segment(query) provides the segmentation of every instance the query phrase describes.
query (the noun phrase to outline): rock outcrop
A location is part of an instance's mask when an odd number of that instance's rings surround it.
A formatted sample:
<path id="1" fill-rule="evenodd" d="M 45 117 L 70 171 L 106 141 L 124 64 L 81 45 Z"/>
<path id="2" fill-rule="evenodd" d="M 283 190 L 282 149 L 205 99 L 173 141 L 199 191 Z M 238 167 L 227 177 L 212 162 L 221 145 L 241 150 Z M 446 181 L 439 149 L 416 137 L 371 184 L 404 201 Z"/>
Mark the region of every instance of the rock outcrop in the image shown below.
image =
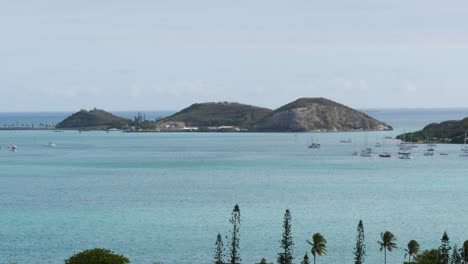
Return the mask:
<path id="1" fill-rule="evenodd" d="M 297 100 L 281 107 L 274 111 L 268 116 L 254 126 L 256 130 L 263 131 L 289 131 L 293 132 L 314 131 L 344 131 L 367 130 L 392 130 L 392 127 L 371 117 L 364 113 L 327 99 L 323 98 L 301 98 Z"/>

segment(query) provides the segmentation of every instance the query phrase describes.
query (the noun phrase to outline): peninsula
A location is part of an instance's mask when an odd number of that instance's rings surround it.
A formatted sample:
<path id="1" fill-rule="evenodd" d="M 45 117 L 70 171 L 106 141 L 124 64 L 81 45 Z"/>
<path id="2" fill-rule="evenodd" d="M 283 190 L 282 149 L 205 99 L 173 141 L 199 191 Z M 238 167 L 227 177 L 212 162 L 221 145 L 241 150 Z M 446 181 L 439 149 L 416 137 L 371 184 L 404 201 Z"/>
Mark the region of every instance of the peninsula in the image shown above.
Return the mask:
<path id="1" fill-rule="evenodd" d="M 416 142 L 421 142 L 430 141 L 442 143 L 452 143 L 459 144 L 464 143 L 465 134 L 468 130 L 468 117 L 461 120 L 454 120 L 446 121 L 439 123 L 433 123 L 428 125 L 421 130 L 415 132 L 402 134 L 396 137 L 399 139 Z"/>

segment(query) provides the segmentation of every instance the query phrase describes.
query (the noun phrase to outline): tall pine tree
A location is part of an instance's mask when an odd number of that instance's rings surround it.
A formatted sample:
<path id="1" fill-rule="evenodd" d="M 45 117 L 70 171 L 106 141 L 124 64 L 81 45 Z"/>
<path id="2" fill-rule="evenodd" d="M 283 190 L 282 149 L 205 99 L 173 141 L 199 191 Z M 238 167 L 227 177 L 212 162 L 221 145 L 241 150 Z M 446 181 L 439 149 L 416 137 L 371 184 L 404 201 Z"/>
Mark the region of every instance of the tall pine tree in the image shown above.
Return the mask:
<path id="1" fill-rule="evenodd" d="M 302 261 L 301 260 L 301 264 L 310 264 L 309 258 L 307 253 L 305 253 L 305 254 Z"/>
<path id="2" fill-rule="evenodd" d="M 462 258 L 459 251 L 457 247 L 457 245 L 454 245 L 450 261 L 450 264 L 462 264 Z"/>
<path id="3" fill-rule="evenodd" d="M 282 250 L 282 252 L 278 254 L 278 264 L 292 264 L 294 258 L 293 257 L 293 249 L 294 243 L 292 238 L 291 219 L 291 215 L 289 210 L 287 209 L 284 215 L 282 240 L 281 238 L 280 242 L 280 246 Z"/>
<path id="4" fill-rule="evenodd" d="M 364 241 L 365 243 L 364 229 L 363 225 L 362 220 L 360 220 L 357 229 L 356 244 L 354 250 L 355 260 L 355 264 L 363 264 L 365 257 L 366 253 L 365 246 Z"/>
<path id="5" fill-rule="evenodd" d="M 461 254 L 463 261 L 464 264 L 467 263 L 468 263 L 468 240 L 466 240 L 465 242 L 464 240 L 463 246 L 460 251 L 461 251 Z"/>
<path id="6" fill-rule="evenodd" d="M 224 264 L 223 256 L 223 243 L 222 238 L 220 233 L 218 233 L 217 238 L 215 244 L 214 260 L 214 264 Z"/>
<path id="7" fill-rule="evenodd" d="M 441 239 L 441 246 L 439 247 L 440 261 L 441 264 L 450 264 L 450 253 L 451 249 L 449 237 L 445 231 Z"/>
<path id="8" fill-rule="evenodd" d="M 238 205 L 236 204 L 232 212 L 230 221 L 231 225 L 231 239 L 229 244 L 229 248 L 230 252 L 229 253 L 230 259 L 229 263 L 232 264 L 239 264 L 241 260 L 239 253 L 240 231 L 240 209 Z"/>

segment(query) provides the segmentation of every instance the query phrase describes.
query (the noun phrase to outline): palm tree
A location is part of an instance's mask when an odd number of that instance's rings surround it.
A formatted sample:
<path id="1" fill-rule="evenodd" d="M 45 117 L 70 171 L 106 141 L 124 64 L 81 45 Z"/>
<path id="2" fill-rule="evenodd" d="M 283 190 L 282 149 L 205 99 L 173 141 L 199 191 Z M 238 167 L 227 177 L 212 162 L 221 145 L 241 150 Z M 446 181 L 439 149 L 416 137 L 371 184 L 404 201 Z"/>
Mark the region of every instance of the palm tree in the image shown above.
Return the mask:
<path id="1" fill-rule="evenodd" d="M 327 251 L 326 246 L 327 242 L 325 238 L 319 233 L 317 233 L 312 236 L 312 241 L 311 243 L 308 239 L 306 242 L 312 246 L 311 251 L 312 254 L 314 258 L 314 264 L 316 264 L 316 255 L 320 256 L 325 255 L 326 255 Z"/>
<path id="2" fill-rule="evenodd" d="M 417 254 L 419 251 L 420 246 L 419 245 L 417 241 L 413 240 L 409 241 L 409 242 L 407 246 L 407 249 L 405 249 L 406 253 L 405 252 L 405 257 L 408 256 L 408 261 L 411 262 L 411 257 Z"/>
<path id="3" fill-rule="evenodd" d="M 395 243 L 396 239 L 396 238 L 391 232 L 387 231 L 383 233 L 381 233 L 381 241 L 378 241 L 376 242 L 380 244 L 380 251 L 384 250 L 384 263 L 386 264 L 386 255 L 387 249 L 390 253 L 393 249 L 397 248 L 397 244 Z"/>

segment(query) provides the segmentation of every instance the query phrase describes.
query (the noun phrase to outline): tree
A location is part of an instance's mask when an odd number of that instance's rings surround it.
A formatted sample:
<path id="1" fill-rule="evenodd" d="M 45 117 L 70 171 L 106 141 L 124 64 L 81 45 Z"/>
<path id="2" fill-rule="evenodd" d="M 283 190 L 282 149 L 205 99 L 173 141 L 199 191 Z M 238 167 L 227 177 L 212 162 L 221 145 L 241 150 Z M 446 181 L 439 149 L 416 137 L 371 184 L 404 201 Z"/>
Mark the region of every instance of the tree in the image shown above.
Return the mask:
<path id="1" fill-rule="evenodd" d="M 316 264 L 316 258 L 317 254 L 319 256 L 326 255 L 327 251 L 326 246 L 327 246 L 327 242 L 325 238 L 319 233 L 317 233 L 312 236 L 312 242 L 308 240 L 307 241 L 308 244 L 312 246 L 311 251 L 312 254 L 314 258 L 314 264 Z"/>
<path id="2" fill-rule="evenodd" d="M 222 264 L 224 263 L 223 256 L 223 243 L 222 238 L 220 233 L 218 233 L 217 238 L 215 244 L 214 260 L 214 264 Z"/>
<path id="3" fill-rule="evenodd" d="M 301 264 L 310 264 L 310 263 L 307 253 L 305 253 L 305 254 L 302 261 L 301 260 Z"/>
<path id="4" fill-rule="evenodd" d="M 439 250 L 437 249 L 432 249 L 430 250 L 425 250 L 422 252 L 414 256 L 414 264 L 439 264 L 440 262 Z"/>
<path id="5" fill-rule="evenodd" d="M 267 263 L 266 259 L 264 258 L 263 257 L 259 263 L 255 263 L 258 264 L 273 264 L 271 263 Z"/>
<path id="6" fill-rule="evenodd" d="M 468 240 L 465 240 L 463 244 L 463 248 L 461 250 L 461 254 L 463 261 L 463 263 L 468 263 Z"/>
<path id="7" fill-rule="evenodd" d="M 240 231 L 240 209 L 238 205 L 236 204 L 232 212 L 230 222 L 232 226 L 230 231 L 231 233 L 231 238 L 229 246 L 230 250 L 230 264 L 236 264 L 240 263 L 241 259 L 239 253 Z"/>
<path id="8" fill-rule="evenodd" d="M 418 253 L 419 251 L 420 246 L 419 246 L 418 242 L 414 240 L 410 240 L 407 246 L 407 249 L 405 249 L 406 253 L 405 252 L 405 257 L 408 256 L 408 262 L 411 262 L 411 257 L 412 257 Z"/>
<path id="9" fill-rule="evenodd" d="M 291 215 L 289 210 L 287 209 L 284 215 L 282 240 L 281 238 L 280 242 L 280 246 L 282 250 L 282 252 L 278 254 L 278 263 L 281 264 L 292 264 L 294 258 L 293 255 L 293 248 L 294 244 L 292 236 L 291 223 Z"/>
<path id="10" fill-rule="evenodd" d="M 384 263 L 386 264 L 386 254 L 387 250 L 390 252 L 397 247 L 397 246 L 396 242 L 395 244 L 396 238 L 391 232 L 387 231 L 383 232 L 385 233 L 381 233 L 381 241 L 378 241 L 378 242 L 380 246 L 380 251 L 384 250 Z"/>
<path id="11" fill-rule="evenodd" d="M 356 244 L 354 250 L 355 260 L 355 264 L 363 264 L 365 257 L 366 253 L 365 246 L 364 241 L 365 243 L 364 229 L 363 225 L 362 220 L 360 220 L 357 229 Z"/>
<path id="12" fill-rule="evenodd" d="M 74 255 L 69 258 L 70 259 L 65 260 L 65 264 L 91 264 L 89 263 L 96 264 L 125 264 L 130 263 L 129 259 L 121 255 L 116 254 L 108 249 L 97 248 L 93 249 L 85 250 Z"/>
<path id="13" fill-rule="evenodd" d="M 459 251 L 457 247 L 457 245 L 454 245 L 450 260 L 450 264 L 461 264 L 462 262 L 462 258 Z"/>
<path id="14" fill-rule="evenodd" d="M 440 256 L 440 260 L 441 264 L 449 264 L 450 262 L 450 249 L 451 251 L 450 241 L 448 236 L 446 232 L 445 231 L 441 239 L 441 245 L 439 248 Z"/>

